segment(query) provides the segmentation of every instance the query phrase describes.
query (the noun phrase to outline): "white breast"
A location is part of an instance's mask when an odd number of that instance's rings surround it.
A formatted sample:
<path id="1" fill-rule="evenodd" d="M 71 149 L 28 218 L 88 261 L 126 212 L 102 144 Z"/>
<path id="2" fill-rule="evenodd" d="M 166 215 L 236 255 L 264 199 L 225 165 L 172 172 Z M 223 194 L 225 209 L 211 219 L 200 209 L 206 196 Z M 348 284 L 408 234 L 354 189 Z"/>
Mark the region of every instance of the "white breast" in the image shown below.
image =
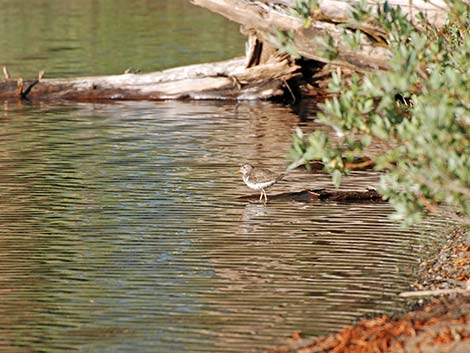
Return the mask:
<path id="1" fill-rule="evenodd" d="M 243 176 L 243 180 L 248 187 L 255 190 L 259 190 L 264 189 L 271 186 L 277 182 L 275 180 L 262 183 L 258 183 L 256 184 L 251 182 L 248 177 Z"/>

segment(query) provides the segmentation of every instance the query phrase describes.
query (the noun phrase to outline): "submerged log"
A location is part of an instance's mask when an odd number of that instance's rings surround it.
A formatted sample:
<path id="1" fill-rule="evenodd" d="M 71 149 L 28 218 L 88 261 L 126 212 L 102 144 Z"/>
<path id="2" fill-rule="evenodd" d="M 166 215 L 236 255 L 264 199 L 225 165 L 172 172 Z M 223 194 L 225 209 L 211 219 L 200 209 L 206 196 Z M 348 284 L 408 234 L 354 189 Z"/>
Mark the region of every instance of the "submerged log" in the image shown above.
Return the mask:
<path id="1" fill-rule="evenodd" d="M 41 76 L 36 80 L 13 79 L 6 75 L 4 80 L 0 80 L 0 100 L 7 100 L 21 99 L 26 100 L 56 100 L 93 101 L 133 100 L 203 99 L 249 100 L 268 99 L 285 94 L 288 81 L 300 75 L 298 66 L 286 55 L 277 54 L 263 64 L 247 68 L 245 58 L 239 58 L 220 62 L 179 67 L 158 72 L 143 74 L 126 73 L 121 75 L 60 79 L 45 79 Z"/>
<path id="2" fill-rule="evenodd" d="M 335 190 L 319 189 L 311 190 L 307 189 L 302 191 L 277 194 L 268 196 L 268 200 L 273 201 L 297 201 L 302 202 L 325 201 L 338 201 L 361 202 L 382 201 L 382 197 L 375 189 L 368 189 L 364 191 L 355 191 Z M 252 195 L 242 196 L 237 199 L 241 200 L 258 201 L 260 194 L 254 194 Z"/>

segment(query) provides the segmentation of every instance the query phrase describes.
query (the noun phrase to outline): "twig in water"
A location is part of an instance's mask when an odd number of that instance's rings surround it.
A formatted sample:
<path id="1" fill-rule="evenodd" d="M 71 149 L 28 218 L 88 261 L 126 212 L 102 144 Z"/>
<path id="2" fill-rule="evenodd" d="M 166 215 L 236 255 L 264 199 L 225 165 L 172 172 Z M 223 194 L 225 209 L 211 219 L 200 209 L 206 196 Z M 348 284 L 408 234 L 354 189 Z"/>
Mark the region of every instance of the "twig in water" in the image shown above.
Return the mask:
<path id="1" fill-rule="evenodd" d="M 398 295 L 401 297 L 412 297 L 433 296 L 437 295 L 454 294 L 463 294 L 470 295 L 470 289 L 456 288 L 452 289 L 443 289 L 433 290 L 417 291 L 413 291 L 403 292 Z"/>

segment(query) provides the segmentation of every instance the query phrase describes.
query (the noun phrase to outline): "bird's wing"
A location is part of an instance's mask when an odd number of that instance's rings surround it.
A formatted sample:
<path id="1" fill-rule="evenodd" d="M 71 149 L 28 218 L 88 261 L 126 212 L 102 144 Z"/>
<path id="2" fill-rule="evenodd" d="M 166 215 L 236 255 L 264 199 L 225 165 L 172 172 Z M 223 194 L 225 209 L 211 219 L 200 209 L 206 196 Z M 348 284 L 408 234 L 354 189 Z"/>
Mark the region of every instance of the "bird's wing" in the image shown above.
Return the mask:
<path id="1" fill-rule="evenodd" d="M 255 182 L 265 182 L 274 180 L 278 180 L 278 174 L 266 169 L 255 169 L 252 179 Z"/>
<path id="2" fill-rule="evenodd" d="M 288 173 L 282 173 L 280 174 L 276 177 L 276 181 L 279 181 L 283 179 L 287 174 Z"/>

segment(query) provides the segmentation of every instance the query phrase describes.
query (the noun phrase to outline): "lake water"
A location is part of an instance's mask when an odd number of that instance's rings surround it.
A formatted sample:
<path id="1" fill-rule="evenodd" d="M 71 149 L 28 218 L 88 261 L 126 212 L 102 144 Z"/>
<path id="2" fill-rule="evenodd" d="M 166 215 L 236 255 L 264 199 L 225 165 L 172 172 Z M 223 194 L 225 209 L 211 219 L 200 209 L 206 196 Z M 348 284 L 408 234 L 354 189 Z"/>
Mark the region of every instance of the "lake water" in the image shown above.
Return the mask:
<path id="1" fill-rule="evenodd" d="M 430 220 L 406 231 L 388 217 L 393 212 L 389 204 L 272 201 L 266 205 L 237 199 L 253 192 L 245 187 L 237 171 L 242 162 L 249 161 L 281 171 L 285 166 L 291 135 L 298 124 L 308 132 L 322 127 L 286 107 L 270 103 L 172 102 L 123 102 L 112 104 L 70 104 L 46 105 L 36 102 L 32 104 L 4 103 L 0 116 L 0 352 L 257 352 L 284 341 L 295 330 L 310 336 L 331 332 L 364 316 L 397 310 L 405 304 L 396 294 L 408 288 L 421 244 L 434 237 L 442 222 Z M 51 77 L 118 73 L 129 66 L 148 71 L 176 65 L 230 58 L 243 52 L 243 40 L 235 25 L 183 1 L 84 1 L 70 2 L 30 0 L 21 3 L 0 0 L 0 63 L 7 64 L 11 73 L 34 74 L 45 67 Z M 310 175 L 298 170 L 269 190 L 268 194 L 331 186 L 330 176 L 319 173 Z M 375 186 L 379 176 L 372 172 L 357 172 L 346 178 L 342 188 L 350 190 Z"/>

